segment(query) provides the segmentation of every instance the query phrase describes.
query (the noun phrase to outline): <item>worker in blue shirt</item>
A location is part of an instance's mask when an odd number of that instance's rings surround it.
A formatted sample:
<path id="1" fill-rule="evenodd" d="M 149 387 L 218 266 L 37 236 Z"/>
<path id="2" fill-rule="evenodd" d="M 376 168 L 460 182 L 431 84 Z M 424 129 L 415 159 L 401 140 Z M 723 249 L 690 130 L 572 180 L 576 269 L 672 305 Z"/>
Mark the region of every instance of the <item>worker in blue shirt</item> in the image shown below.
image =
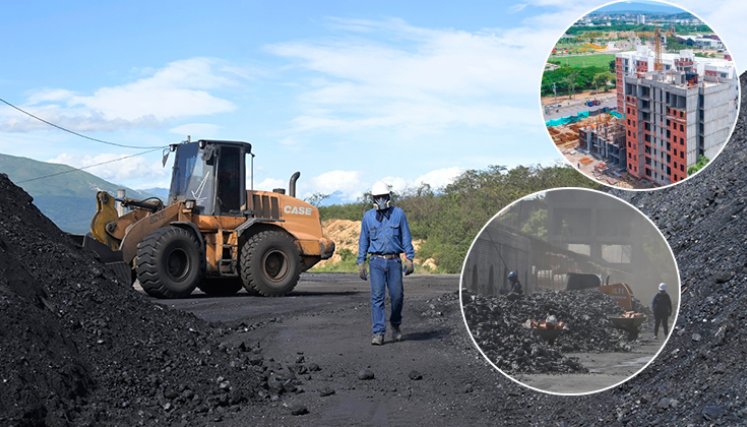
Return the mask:
<path id="1" fill-rule="evenodd" d="M 402 318 L 403 296 L 402 273 L 408 275 L 414 272 L 414 251 L 410 229 L 404 212 L 400 207 L 392 206 L 389 186 L 381 181 L 372 186 L 373 209 L 366 211 L 362 220 L 357 262 L 359 269 L 359 275 L 362 280 L 368 280 L 365 258 L 369 257 L 371 296 L 373 345 L 383 345 L 385 330 L 385 289 L 388 288 L 391 304 L 390 324 L 392 328 L 392 336 L 395 341 L 400 341 L 402 337 L 400 326 Z M 403 268 L 401 257 L 402 252 L 406 257 Z"/>

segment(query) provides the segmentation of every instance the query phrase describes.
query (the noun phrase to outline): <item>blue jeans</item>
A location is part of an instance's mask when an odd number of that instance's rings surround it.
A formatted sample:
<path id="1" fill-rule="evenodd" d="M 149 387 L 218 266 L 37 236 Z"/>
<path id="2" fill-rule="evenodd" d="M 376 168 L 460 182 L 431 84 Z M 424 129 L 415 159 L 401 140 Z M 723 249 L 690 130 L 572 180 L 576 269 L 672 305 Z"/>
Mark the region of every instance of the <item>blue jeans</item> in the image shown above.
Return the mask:
<path id="1" fill-rule="evenodd" d="M 372 320 L 372 330 L 373 334 L 384 334 L 386 330 L 385 323 L 385 288 L 388 288 L 391 302 L 391 307 L 390 324 L 394 327 L 399 327 L 402 319 L 403 296 L 404 296 L 402 281 L 402 266 L 400 258 L 390 259 L 386 259 L 372 256 L 369 261 L 371 296 Z"/>

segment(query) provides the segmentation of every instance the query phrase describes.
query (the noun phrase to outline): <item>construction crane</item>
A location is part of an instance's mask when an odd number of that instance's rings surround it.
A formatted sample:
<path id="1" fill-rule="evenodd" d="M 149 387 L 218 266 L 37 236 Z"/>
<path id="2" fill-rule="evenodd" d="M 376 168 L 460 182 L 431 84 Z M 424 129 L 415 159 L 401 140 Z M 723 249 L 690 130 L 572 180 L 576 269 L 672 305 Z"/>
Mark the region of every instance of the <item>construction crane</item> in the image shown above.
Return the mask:
<path id="1" fill-rule="evenodd" d="M 661 34 L 660 29 L 661 28 L 657 27 L 654 34 L 655 42 L 655 54 L 654 71 L 663 71 L 662 55 L 662 51 Z"/>

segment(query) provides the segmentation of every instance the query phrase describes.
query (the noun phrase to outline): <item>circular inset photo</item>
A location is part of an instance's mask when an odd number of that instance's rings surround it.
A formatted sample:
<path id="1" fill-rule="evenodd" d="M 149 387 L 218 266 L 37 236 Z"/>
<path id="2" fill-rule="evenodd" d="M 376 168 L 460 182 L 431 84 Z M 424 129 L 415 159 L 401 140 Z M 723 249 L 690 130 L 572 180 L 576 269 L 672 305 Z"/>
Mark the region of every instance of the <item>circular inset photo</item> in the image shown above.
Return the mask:
<path id="1" fill-rule="evenodd" d="M 473 341 L 487 361 L 510 379 L 535 390 L 554 394 L 577 395 L 598 392 L 620 384 L 642 371 L 665 345 L 676 321 L 680 300 L 680 280 L 675 258 L 664 237 L 652 222 L 632 205 L 605 193 L 577 188 L 562 188 L 532 194 L 509 205 L 489 221 L 474 240 L 463 265 L 460 290 L 460 298 L 464 320 Z"/>
<path id="2" fill-rule="evenodd" d="M 584 174 L 602 184 L 624 189 L 654 189 L 676 184 L 702 171 L 722 150 L 733 131 L 738 113 L 740 92 L 739 77 L 732 58 L 723 41 L 706 23 L 686 10 L 666 3 L 626 1 L 609 4 L 592 11 L 571 25 L 554 46 L 547 60 L 541 82 L 541 104 L 546 127 L 553 143 L 571 165 Z"/>

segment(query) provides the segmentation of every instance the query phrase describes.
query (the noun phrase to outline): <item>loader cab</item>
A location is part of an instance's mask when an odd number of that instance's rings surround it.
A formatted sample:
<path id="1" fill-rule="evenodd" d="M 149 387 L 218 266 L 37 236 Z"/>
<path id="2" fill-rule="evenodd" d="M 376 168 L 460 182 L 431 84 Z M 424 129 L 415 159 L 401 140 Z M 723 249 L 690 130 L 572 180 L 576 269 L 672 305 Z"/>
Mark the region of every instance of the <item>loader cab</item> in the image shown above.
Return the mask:
<path id="1" fill-rule="evenodd" d="M 203 215 L 242 216 L 242 208 L 246 203 L 246 154 L 251 155 L 251 144 L 244 142 L 234 141 L 201 140 L 197 141 L 171 145 L 172 151 L 176 151 L 168 204 L 180 201 L 194 200 L 196 212 Z"/>

